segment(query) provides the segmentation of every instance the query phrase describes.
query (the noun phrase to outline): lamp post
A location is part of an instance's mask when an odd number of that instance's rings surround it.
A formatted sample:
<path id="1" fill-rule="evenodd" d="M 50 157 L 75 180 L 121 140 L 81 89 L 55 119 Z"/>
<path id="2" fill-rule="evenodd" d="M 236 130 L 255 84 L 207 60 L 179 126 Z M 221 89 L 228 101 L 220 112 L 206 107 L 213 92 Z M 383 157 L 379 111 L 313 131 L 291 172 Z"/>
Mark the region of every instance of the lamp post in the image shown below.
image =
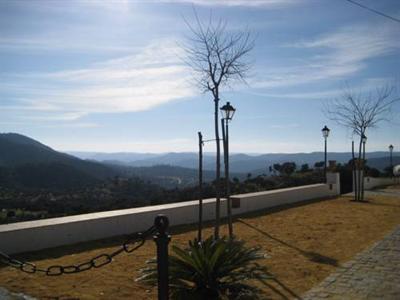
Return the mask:
<path id="1" fill-rule="evenodd" d="M 388 148 L 389 148 L 390 158 L 390 163 L 391 173 L 393 176 L 393 163 L 392 156 L 394 147 L 391 143 Z"/>
<path id="2" fill-rule="evenodd" d="M 203 148 L 204 144 L 203 137 L 201 132 L 198 132 L 199 142 L 199 211 L 198 232 L 198 242 L 201 242 L 202 240 L 203 217 Z"/>
<path id="3" fill-rule="evenodd" d="M 392 155 L 394 147 L 393 145 L 389 145 L 390 159 L 390 167 L 393 168 L 393 164 Z"/>
<path id="4" fill-rule="evenodd" d="M 327 172 L 327 139 L 329 135 L 330 131 L 330 129 L 325 125 L 323 129 L 322 128 L 322 132 L 324 139 L 324 171 L 325 183 L 327 180 L 327 176 L 326 178 Z"/>
<path id="5" fill-rule="evenodd" d="M 223 140 L 224 154 L 225 176 L 226 193 L 227 205 L 228 225 L 230 238 L 234 237 L 233 236 L 232 215 L 232 208 L 230 196 L 229 168 L 229 128 L 228 124 L 232 119 L 235 113 L 236 109 L 228 101 L 225 105 L 220 108 L 222 116 L 221 122 L 222 124 L 222 132 Z"/>

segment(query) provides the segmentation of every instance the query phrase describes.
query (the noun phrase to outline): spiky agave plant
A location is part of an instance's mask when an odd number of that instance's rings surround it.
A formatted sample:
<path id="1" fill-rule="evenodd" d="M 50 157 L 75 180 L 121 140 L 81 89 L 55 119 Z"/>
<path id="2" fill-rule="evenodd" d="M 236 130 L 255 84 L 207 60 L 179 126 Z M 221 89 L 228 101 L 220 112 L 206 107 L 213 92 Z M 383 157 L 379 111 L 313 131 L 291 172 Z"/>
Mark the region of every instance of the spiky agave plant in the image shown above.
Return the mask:
<path id="1" fill-rule="evenodd" d="M 195 240 L 189 242 L 189 246 L 185 249 L 181 249 L 175 246 L 172 247 L 174 255 L 169 256 L 169 275 L 170 297 L 174 299 L 216 299 L 257 299 L 261 291 L 257 288 L 245 282 L 253 278 L 265 279 L 269 277 L 266 268 L 259 265 L 256 261 L 265 257 L 258 247 L 248 248 L 243 241 L 232 239 L 223 238 L 215 240 L 211 237 L 200 243 Z M 141 276 L 136 280 L 148 284 L 153 285 L 157 285 L 157 269 L 156 260 L 152 259 L 147 262 L 148 266 L 140 270 Z"/>

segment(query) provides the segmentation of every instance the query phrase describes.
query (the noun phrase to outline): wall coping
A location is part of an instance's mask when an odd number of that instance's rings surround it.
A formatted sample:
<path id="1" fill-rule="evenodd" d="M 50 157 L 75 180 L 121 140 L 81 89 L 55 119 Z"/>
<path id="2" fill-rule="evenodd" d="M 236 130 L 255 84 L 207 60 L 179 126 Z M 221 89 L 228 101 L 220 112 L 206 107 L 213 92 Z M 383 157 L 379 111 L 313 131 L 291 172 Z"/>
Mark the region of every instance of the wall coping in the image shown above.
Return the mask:
<path id="1" fill-rule="evenodd" d="M 199 200 L 191 200 L 187 201 L 165 204 L 132 208 L 106 211 L 83 214 L 39 220 L 27 221 L 0 225 L 0 233 L 36 228 L 46 227 L 95 220 L 113 218 L 117 216 L 122 216 L 140 213 L 145 213 L 154 211 L 174 209 L 176 208 L 192 206 L 197 206 Z M 244 198 L 258 196 L 278 194 L 284 192 L 290 191 L 303 190 L 306 188 L 312 188 L 326 185 L 322 183 L 320 184 L 314 184 L 295 187 L 285 188 L 251 193 L 232 195 L 231 198 Z M 202 199 L 204 204 L 212 203 L 216 201 L 215 197 L 214 198 Z M 221 197 L 222 202 L 226 200 Z"/>
<path id="2" fill-rule="evenodd" d="M 280 189 L 276 189 L 267 191 L 265 191 L 250 193 L 234 195 L 231 196 L 231 198 L 242 198 L 258 196 L 269 195 L 281 193 L 283 191 L 290 191 L 303 190 L 306 188 L 312 188 L 320 186 L 324 186 L 327 184 L 321 183 L 320 184 L 302 185 L 304 186 L 293 187 Z"/>
<path id="3" fill-rule="evenodd" d="M 161 209 L 172 209 L 176 208 L 189 206 L 198 204 L 198 200 L 192 200 L 190 201 L 179 202 L 173 203 L 140 207 L 126 209 L 112 210 L 108 211 L 83 214 L 61 217 L 51 218 L 40 220 L 26 221 L 0 225 L 0 233 L 4 232 L 42 227 L 66 224 L 68 223 L 72 223 L 88 221 L 96 219 L 103 219 L 112 218 L 118 216 L 130 215 L 138 213 L 144 213 L 148 212 L 157 211 Z M 208 203 L 215 202 L 215 198 L 203 199 L 204 204 Z"/>

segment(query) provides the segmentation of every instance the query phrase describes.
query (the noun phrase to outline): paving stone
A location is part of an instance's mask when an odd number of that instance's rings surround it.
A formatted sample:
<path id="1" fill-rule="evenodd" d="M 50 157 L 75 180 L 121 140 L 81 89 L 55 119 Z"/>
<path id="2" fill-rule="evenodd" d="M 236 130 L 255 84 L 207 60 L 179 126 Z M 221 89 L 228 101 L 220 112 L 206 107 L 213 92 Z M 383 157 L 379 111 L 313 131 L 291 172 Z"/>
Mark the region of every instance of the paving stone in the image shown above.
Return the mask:
<path id="1" fill-rule="evenodd" d="M 365 299 L 400 300 L 400 225 L 393 232 L 389 234 L 382 240 L 376 243 L 368 249 L 356 255 L 352 261 L 348 262 L 337 268 L 335 272 L 329 276 L 321 283 L 306 293 L 302 298 L 303 300 L 334 299 Z"/>

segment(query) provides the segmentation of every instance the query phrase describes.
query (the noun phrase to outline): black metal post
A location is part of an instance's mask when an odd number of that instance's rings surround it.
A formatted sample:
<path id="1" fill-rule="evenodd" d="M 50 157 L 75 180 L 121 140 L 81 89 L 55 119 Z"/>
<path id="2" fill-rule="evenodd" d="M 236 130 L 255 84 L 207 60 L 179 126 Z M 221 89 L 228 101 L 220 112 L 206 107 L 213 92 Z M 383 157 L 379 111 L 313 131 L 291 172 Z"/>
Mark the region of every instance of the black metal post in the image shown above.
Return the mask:
<path id="1" fill-rule="evenodd" d="M 327 137 L 325 137 L 325 145 L 324 160 L 324 173 L 325 183 L 327 183 Z"/>
<path id="2" fill-rule="evenodd" d="M 390 164 L 391 172 L 390 170 L 391 174 L 391 178 L 393 175 L 393 161 L 392 157 L 393 149 L 392 147 L 390 150 Z"/>
<path id="3" fill-rule="evenodd" d="M 168 218 L 164 215 L 159 214 L 155 219 L 154 224 L 157 230 L 156 234 L 153 238 L 156 243 L 157 247 L 157 260 L 158 282 L 158 300 L 169 300 L 169 283 L 168 276 L 169 278 L 168 267 L 168 246 L 170 239 L 170 235 L 168 235 L 167 231 L 169 224 Z"/>
<path id="4" fill-rule="evenodd" d="M 226 171 L 225 169 L 226 175 L 226 190 L 227 196 L 226 194 L 227 199 L 228 217 L 228 222 L 229 234 L 230 238 L 233 238 L 233 234 L 232 213 L 232 205 L 230 195 L 230 185 L 229 164 L 229 125 L 228 127 L 229 120 L 225 120 L 226 130 L 226 141 L 225 139 L 226 145 Z"/>
<path id="5" fill-rule="evenodd" d="M 228 125 L 228 120 L 223 118 L 222 120 L 221 118 L 222 128 L 223 142 L 224 150 L 224 154 L 225 176 L 225 190 L 227 202 L 227 211 L 228 223 L 229 237 L 232 238 L 233 236 L 232 214 L 232 208 L 230 196 L 230 190 L 229 163 L 229 139 L 228 134 L 229 136 Z"/>
<path id="6" fill-rule="evenodd" d="M 198 242 L 202 242 L 202 228 L 203 208 L 203 195 L 202 191 L 203 183 L 203 143 L 204 145 L 203 138 L 201 132 L 198 132 L 199 142 L 199 210 L 198 231 Z"/>

